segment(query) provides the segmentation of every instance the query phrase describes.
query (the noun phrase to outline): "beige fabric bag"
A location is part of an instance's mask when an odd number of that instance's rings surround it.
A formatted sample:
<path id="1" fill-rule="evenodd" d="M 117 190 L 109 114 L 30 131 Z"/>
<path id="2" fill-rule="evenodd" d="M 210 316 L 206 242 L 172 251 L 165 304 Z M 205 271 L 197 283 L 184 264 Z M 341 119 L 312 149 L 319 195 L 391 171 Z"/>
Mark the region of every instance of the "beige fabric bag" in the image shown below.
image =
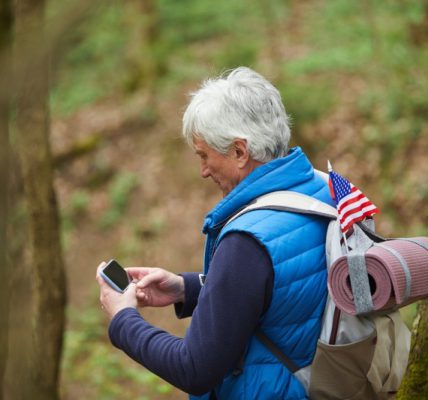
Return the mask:
<path id="1" fill-rule="evenodd" d="M 398 311 L 387 314 L 369 317 L 375 326 L 373 332 L 363 339 L 347 344 L 330 345 L 319 340 L 314 360 L 311 367 L 311 373 L 309 389 L 309 397 L 313 400 L 333 400 L 337 399 L 358 400 L 385 399 L 393 398 L 393 394 L 398 390 L 402 378 L 405 372 L 408 360 L 408 344 L 410 340 L 410 333 L 400 316 Z"/>

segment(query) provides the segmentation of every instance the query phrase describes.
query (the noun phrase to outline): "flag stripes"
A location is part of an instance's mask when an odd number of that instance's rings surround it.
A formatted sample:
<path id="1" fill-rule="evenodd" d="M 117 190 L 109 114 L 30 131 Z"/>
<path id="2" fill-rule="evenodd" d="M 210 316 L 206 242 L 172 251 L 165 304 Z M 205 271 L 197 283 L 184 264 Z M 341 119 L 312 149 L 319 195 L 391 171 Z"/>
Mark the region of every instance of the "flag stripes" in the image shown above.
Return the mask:
<path id="1" fill-rule="evenodd" d="M 345 232 L 355 223 L 363 220 L 379 212 L 376 206 L 356 187 L 340 175 L 333 171 L 330 171 L 330 180 L 329 184 L 332 189 L 332 193 L 335 200 L 336 200 L 340 223 L 342 231 Z"/>

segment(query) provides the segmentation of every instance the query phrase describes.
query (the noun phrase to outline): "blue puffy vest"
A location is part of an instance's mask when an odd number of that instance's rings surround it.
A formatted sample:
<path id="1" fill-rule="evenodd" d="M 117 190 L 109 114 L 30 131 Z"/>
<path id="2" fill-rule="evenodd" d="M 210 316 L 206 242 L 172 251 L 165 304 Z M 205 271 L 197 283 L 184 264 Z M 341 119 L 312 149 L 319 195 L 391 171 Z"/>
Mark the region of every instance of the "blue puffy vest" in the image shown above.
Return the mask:
<path id="1" fill-rule="evenodd" d="M 256 198 L 264 194 L 279 190 L 289 190 L 312 196 L 324 202 L 332 204 L 327 185 L 315 174 L 312 166 L 300 148 L 296 147 L 290 150 L 287 157 L 276 159 L 257 168 L 234 188 L 206 217 L 203 230 L 207 236 L 204 261 L 204 272 L 208 273 L 212 256 L 221 239 L 230 232 L 244 232 L 251 235 L 266 248 L 271 258 L 274 271 L 274 283 L 271 303 L 260 321 L 260 329 L 290 358 L 301 368 L 310 364 L 314 356 L 327 294 L 326 286 L 325 240 L 328 221 L 319 217 L 272 210 L 256 210 L 242 215 L 224 227 L 228 219 L 235 213 Z M 215 389 L 217 398 L 221 400 L 252 399 L 262 400 L 297 399 L 307 399 L 303 386 L 254 335 L 248 344 L 242 373 L 237 375 L 230 372 Z"/>

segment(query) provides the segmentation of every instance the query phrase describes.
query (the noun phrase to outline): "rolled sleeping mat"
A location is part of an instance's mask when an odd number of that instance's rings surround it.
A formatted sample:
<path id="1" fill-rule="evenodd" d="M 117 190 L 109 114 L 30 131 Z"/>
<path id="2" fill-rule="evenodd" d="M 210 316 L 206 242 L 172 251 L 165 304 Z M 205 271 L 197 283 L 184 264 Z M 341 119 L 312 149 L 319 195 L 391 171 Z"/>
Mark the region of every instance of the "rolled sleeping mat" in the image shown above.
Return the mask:
<path id="1" fill-rule="evenodd" d="M 395 308 L 399 308 L 423 298 L 428 297 L 428 237 L 414 237 L 416 238 L 395 239 L 375 244 L 365 252 L 365 258 L 368 275 L 373 306 L 373 312 Z M 330 269 L 328 276 L 328 288 L 331 296 L 337 307 L 345 313 L 353 315 L 357 314 L 349 276 L 347 256 L 342 256 L 336 260 Z"/>

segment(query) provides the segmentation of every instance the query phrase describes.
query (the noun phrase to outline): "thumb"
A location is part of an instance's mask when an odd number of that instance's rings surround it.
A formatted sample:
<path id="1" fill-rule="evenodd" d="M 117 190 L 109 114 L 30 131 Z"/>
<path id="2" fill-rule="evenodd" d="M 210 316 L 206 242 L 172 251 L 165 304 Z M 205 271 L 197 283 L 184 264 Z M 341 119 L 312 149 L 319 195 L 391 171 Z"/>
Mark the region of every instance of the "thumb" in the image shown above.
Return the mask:
<path id="1" fill-rule="evenodd" d="M 96 273 L 96 277 L 99 277 L 101 270 L 108 264 L 104 261 L 103 261 L 98 265 Z"/>
<path id="2" fill-rule="evenodd" d="M 131 282 L 128 286 L 123 294 L 124 295 L 127 297 L 131 298 L 135 298 L 136 296 L 136 284 L 135 282 Z"/>

